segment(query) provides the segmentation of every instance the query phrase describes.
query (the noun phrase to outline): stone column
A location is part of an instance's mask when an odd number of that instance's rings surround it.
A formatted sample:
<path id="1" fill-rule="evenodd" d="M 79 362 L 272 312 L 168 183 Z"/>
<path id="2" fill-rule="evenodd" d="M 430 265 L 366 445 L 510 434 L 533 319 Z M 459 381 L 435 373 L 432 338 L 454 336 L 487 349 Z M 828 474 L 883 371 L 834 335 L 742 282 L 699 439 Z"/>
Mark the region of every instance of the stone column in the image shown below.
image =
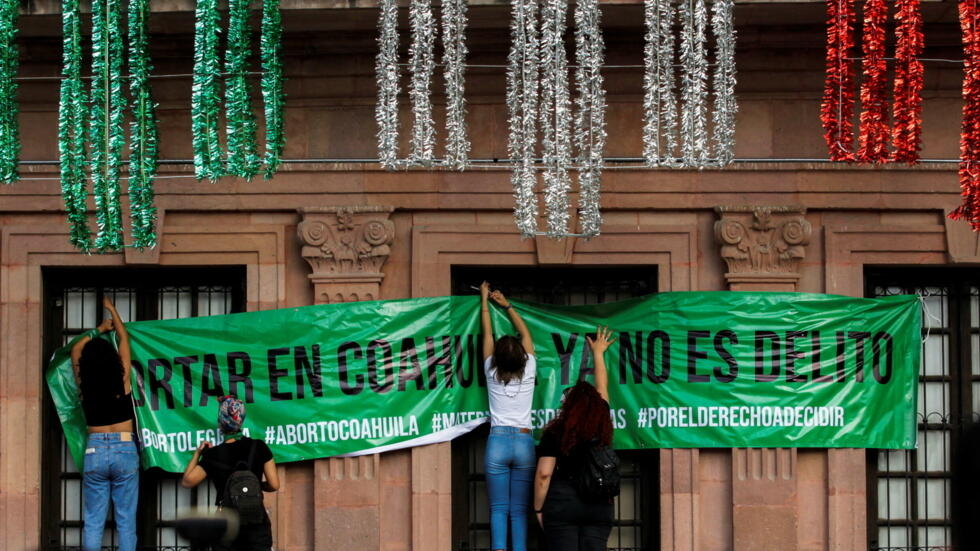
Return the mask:
<path id="1" fill-rule="evenodd" d="M 303 245 L 301 253 L 313 270 L 309 277 L 314 287 L 316 305 L 378 299 L 384 275 L 381 270 L 389 255 L 394 236 L 394 224 L 388 219 L 393 207 L 352 206 L 348 207 L 312 207 L 299 210 L 302 220 L 298 226 L 298 234 Z M 378 550 L 381 546 L 380 528 L 381 508 L 380 455 L 374 454 L 361 457 L 317 459 L 314 465 L 314 549 L 318 551 L 347 550 Z"/>
<path id="2" fill-rule="evenodd" d="M 812 232 L 811 224 L 804 218 L 806 208 L 791 206 L 722 206 L 715 209 L 720 219 L 715 223 L 715 236 L 720 245 L 720 253 L 729 268 L 725 276 L 729 289 L 735 291 L 798 291 L 799 268 Z M 799 515 L 797 488 L 797 449 L 732 449 L 732 502 L 733 548 L 738 550 L 761 549 L 778 549 L 782 551 L 795 551 L 799 549 L 798 527 Z"/>

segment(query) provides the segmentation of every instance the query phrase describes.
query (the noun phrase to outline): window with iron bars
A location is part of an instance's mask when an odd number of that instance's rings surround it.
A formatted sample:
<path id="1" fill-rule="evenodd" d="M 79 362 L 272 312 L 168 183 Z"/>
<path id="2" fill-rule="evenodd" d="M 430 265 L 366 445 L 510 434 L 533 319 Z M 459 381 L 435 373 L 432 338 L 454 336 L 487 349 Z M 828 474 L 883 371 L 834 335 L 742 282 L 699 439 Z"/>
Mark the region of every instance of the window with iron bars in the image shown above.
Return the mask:
<path id="1" fill-rule="evenodd" d="M 876 297 L 913 293 L 922 299 L 922 360 L 919 372 L 917 416 L 918 446 L 916 450 L 868 450 L 868 529 L 869 549 L 873 551 L 947 551 L 952 548 L 951 519 L 951 473 L 953 454 L 965 425 L 980 415 L 980 280 L 977 271 L 895 270 L 878 269 L 867 272 L 867 295 Z"/>
<path id="2" fill-rule="evenodd" d="M 623 267 L 528 268 L 524 267 L 472 267 L 454 266 L 452 270 L 453 293 L 457 295 L 473 294 L 483 280 L 490 281 L 492 289 L 500 289 L 511 299 L 559 305 L 596 304 L 626 299 L 657 292 L 657 271 L 655 266 Z M 621 460 L 621 492 L 614 505 L 615 516 L 613 529 L 608 542 L 608 551 L 656 551 L 659 547 L 659 450 L 623 450 L 618 452 Z M 485 446 L 489 428 L 486 423 L 479 429 L 452 441 L 453 550 L 458 551 L 490 551 L 489 507 L 486 492 L 484 462 Z M 535 519 L 529 517 L 529 536 L 528 547 L 531 551 L 545 548 Z"/>
<path id="3" fill-rule="evenodd" d="M 98 325 L 104 315 L 101 305 L 103 296 L 111 297 L 124 321 L 135 321 L 215 315 L 244 311 L 244 270 L 237 267 L 226 268 L 86 269 L 54 269 L 45 271 L 45 328 L 44 339 L 47 356 L 79 334 Z M 49 395 L 45 394 L 42 458 L 42 512 L 43 548 L 51 550 L 79 549 L 81 542 L 82 516 L 81 474 L 67 450 L 66 442 Z M 211 484 L 203 484 L 191 490 L 180 487 L 180 475 L 153 469 L 141 473 L 138 513 L 139 548 L 166 551 L 181 551 L 189 548 L 187 542 L 177 536 L 173 523 L 179 513 L 197 506 L 208 507 L 215 501 Z M 116 548 L 111 507 L 103 538 L 103 548 Z"/>

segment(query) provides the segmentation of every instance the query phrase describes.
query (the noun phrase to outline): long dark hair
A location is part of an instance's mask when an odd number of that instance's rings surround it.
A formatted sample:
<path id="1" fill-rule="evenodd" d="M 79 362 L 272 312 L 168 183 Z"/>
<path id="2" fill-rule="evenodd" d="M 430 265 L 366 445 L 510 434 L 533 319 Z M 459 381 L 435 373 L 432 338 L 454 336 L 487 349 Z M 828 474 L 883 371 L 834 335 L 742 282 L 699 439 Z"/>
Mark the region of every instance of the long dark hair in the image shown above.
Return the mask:
<path id="1" fill-rule="evenodd" d="M 594 386 L 584 381 L 580 381 L 568 390 L 558 416 L 546 426 L 546 431 L 557 431 L 560 451 L 566 455 L 579 444 L 596 441 L 607 446 L 611 444 L 612 432 L 612 423 L 608 403 L 603 399 Z"/>
<path id="2" fill-rule="evenodd" d="M 124 394 L 123 374 L 124 372 L 121 359 L 118 353 L 111 343 L 101 338 L 95 338 L 84 344 L 79 361 L 80 387 L 83 399 L 91 403 L 114 399 Z"/>
<path id="3" fill-rule="evenodd" d="M 514 379 L 521 380 L 524 375 L 524 371 L 528 356 L 520 340 L 512 335 L 505 335 L 495 341 L 493 355 L 493 365 L 496 369 L 495 378 L 505 385 Z"/>

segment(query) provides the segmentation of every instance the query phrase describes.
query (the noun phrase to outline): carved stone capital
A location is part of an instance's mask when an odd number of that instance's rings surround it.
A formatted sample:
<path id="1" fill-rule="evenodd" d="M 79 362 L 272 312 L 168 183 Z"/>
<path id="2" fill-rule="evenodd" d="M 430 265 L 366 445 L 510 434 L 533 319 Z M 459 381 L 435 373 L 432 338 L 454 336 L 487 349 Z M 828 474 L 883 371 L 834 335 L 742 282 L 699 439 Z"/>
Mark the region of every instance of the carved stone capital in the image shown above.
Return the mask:
<path id="1" fill-rule="evenodd" d="M 721 206 L 714 208 L 720 219 L 715 222 L 715 236 L 720 246 L 720 253 L 727 265 L 726 278 L 730 284 L 748 282 L 773 283 L 779 286 L 789 284 L 794 286 L 799 277 L 799 267 L 812 233 L 812 226 L 805 218 L 806 208 L 799 206 Z"/>
<path id="2" fill-rule="evenodd" d="M 299 238 L 303 244 L 301 253 L 314 272 L 309 276 L 314 285 L 317 303 L 330 303 L 377 299 L 379 287 L 384 275 L 381 270 L 389 255 L 394 238 L 394 224 L 388 219 L 393 207 L 352 206 L 348 207 L 312 207 L 299 209 L 302 219 L 297 228 Z"/>

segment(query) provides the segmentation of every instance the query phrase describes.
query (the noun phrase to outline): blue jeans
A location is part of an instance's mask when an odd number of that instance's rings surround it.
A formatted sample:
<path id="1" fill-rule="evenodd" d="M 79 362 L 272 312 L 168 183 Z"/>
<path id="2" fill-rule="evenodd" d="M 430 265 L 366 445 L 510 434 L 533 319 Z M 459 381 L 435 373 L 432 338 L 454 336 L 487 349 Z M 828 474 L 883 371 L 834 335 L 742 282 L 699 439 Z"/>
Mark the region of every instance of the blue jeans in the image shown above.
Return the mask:
<path id="1" fill-rule="evenodd" d="M 103 533 L 110 497 L 114 507 L 114 516 L 119 537 L 118 551 L 134 551 L 136 547 L 136 514 L 138 494 L 139 458 L 135 441 L 122 441 L 119 433 L 91 433 L 88 437 L 85 454 L 83 479 L 84 521 L 82 539 L 83 551 L 93 551 L 101 548 Z"/>
<path id="2" fill-rule="evenodd" d="M 528 506 L 535 467 L 535 452 L 532 434 L 516 427 L 495 426 L 491 428 L 487 444 L 485 460 L 487 493 L 490 506 L 491 549 L 496 550 L 507 549 L 508 518 L 513 551 L 526 551 Z"/>

